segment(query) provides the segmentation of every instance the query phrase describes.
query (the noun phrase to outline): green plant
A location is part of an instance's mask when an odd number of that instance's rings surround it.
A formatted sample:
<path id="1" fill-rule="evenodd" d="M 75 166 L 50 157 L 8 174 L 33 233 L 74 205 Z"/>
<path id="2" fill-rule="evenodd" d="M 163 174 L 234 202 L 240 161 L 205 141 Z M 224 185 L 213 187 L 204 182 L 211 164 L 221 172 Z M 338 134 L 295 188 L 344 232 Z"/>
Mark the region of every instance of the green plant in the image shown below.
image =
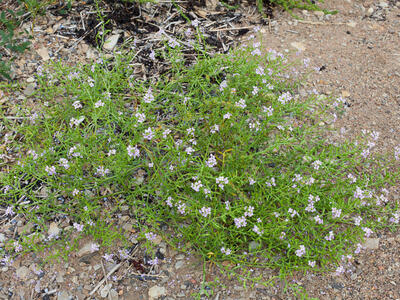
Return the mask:
<path id="1" fill-rule="evenodd" d="M 325 2 L 322 0 L 318 0 L 314 1 L 310 0 L 268 0 L 267 2 L 283 8 L 283 9 L 292 13 L 292 10 L 296 8 L 298 9 L 302 9 L 314 11 L 322 11 L 326 14 L 335 14 L 338 12 L 336 11 L 330 11 L 322 9 L 317 3 L 321 3 Z M 256 0 L 256 4 L 259 11 L 261 13 L 263 12 L 264 4 L 264 0 Z"/>
<path id="2" fill-rule="evenodd" d="M 10 74 L 10 64 L 9 62 L 15 59 L 14 53 L 21 53 L 25 51 L 31 43 L 28 41 L 22 41 L 15 36 L 15 31 L 18 27 L 20 23 L 18 18 L 24 13 L 21 9 L 16 12 L 10 9 L 6 9 L 8 10 L 3 10 L 0 14 L 0 47 L 6 50 L 11 58 L 8 62 L 4 61 L 4 56 L 0 50 L 0 76 L 4 77 L 7 79 L 11 79 Z"/>
<path id="3" fill-rule="evenodd" d="M 266 267 L 279 269 L 283 278 L 295 270 L 322 272 L 334 268 L 340 274 L 351 260 L 349 253 L 360 250 L 357 243 L 381 226 L 397 226 L 400 218 L 397 205 L 387 202 L 388 187 L 399 179 L 399 174 L 390 170 L 392 158 L 369 154 L 380 134 L 365 132 L 357 143 L 341 140 L 337 143 L 327 140 L 327 129 L 321 122 L 333 122 L 343 111 L 343 99 L 334 99 L 313 93 L 302 99 L 296 92 L 302 78 L 307 74 L 307 59 L 296 69 L 282 54 L 272 50 L 262 55 L 261 43 L 254 41 L 252 46 L 239 48 L 227 55 L 200 58 L 193 66 L 186 66 L 176 40 L 166 43 L 167 50 L 156 54 L 171 61 L 172 71 L 153 82 L 137 79 L 131 66 L 134 54 L 117 55 L 113 60 L 100 59 L 96 64 L 72 67 L 56 64 L 38 72 L 40 106 L 34 112 L 21 105 L 18 112 L 21 121 L 4 120 L 5 126 L 19 135 L 18 143 L 7 137 L 9 148 L 20 154 L 20 161 L 0 177 L 0 205 L 5 208 L 5 215 L 23 214 L 36 224 L 42 239 L 22 237 L 9 242 L 3 255 L 10 257 L 60 238 L 71 241 L 72 246 L 85 234 L 96 239 L 96 246 L 109 246 L 118 239 L 127 240 L 118 225 L 116 217 L 126 205 L 136 220 L 137 237 L 150 252 L 154 241 L 160 237 L 183 251 L 196 251 L 208 262 L 230 261 L 221 270 L 238 275 L 245 283 L 264 278 L 252 278 L 248 268 Z M 58 215 L 69 217 L 74 225 L 57 236 L 45 236 L 49 222 Z M 161 225 L 167 223 L 173 230 L 173 235 L 164 231 Z M 396 159 L 400 151 L 396 148 Z"/>

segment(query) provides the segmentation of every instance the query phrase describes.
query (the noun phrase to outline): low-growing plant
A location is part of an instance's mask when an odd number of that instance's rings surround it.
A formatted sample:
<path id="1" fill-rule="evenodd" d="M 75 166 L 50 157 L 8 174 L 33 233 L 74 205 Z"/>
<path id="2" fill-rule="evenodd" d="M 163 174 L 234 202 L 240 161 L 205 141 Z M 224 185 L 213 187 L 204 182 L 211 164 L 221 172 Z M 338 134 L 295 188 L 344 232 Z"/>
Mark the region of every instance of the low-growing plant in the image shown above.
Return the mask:
<path id="1" fill-rule="evenodd" d="M 27 49 L 30 44 L 30 41 L 23 41 L 15 36 L 15 32 L 18 27 L 20 23 L 18 18 L 23 14 L 24 10 L 19 10 L 16 12 L 10 9 L 7 9 L 0 12 L 0 49 L 2 48 L 9 52 L 9 57 L 6 62 L 3 52 L 4 51 L 0 51 L 0 78 L 3 77 L 7 79 L 11 79 L 10 72 L 11 68 L 10 63 L 15 57 L 14 54 L 22 53 Z"/>
<path id="2" fill-rule="evenodd" d="M 129 205 L 130 214 L 134 216 L 140 238 L 150 250 L 154 241 L 160 236 L 182 251 L 196 251 L 208 261 L 225 262 L 221 267 L 246 279 L 247 269 L 253 267 L 279 268 L 282 277 L 296 270 L 326 271 L 336 264 L 338 273 L 343 272 L 352 252 L 359 251 L 361 238 L 370 236 L 377 227 L 398 224 L 400 216 L 396 205 L 389 202 L 389 187 L 398 177 L 389 167 L 393 160 L 384 156 L 380 157 L 370 154 L 380 133 L 367 131 L 357 143 L 344 140 L 330 142 L 323 122 L 333 122 L 343 111 L 343 99 L 329 99 L 314 91 L 304 98 L 295 93 L 308 64 L 307 59 L 296 69 L 282 54 L 272 50 L 264 51 L 259 42 L 254 41 L 253 45 L 239 48 L 227 55 L 200 57 L 195 65 L 185 66 L 178 43 L 167 43 L 168 51 L 156 55 L 172 59 L 172 71 L 151 82 L 135 77 L 131 64 L 134 54 L 117 55 L 113 60 L 101 59 L 93 64 L 73 67 L 57 64 L 38 70 L 39 89 L 35 95 L 41 105 L 32 111 L 20 106 L 18 126 L 14 121 L 5 120 L 5 124 L 13 134 L 7 138 L 11 151 L 19 152 L 20 159 L 8 172 L 1 175 L 0 204 L 5 210 L 5 216 L 22 214 L 35 224 L 41 238 L 28 240 L 23 236 L 9 242 L 2 254 L 7 258 L 33 249 L 32 243 L 43 244 L 78 234 L 93 236 L 99 244 L 107 246 L 122 236 L 116 222 L 123 206 Z M 69 219 L 72 225 L 57 236 L 46 235 L 48 223 L 56 217 Z M 172 235 L 163 228 L 166 223 L 173 229 Z M 11 140 L 18 135 L 18 143 Z"/>

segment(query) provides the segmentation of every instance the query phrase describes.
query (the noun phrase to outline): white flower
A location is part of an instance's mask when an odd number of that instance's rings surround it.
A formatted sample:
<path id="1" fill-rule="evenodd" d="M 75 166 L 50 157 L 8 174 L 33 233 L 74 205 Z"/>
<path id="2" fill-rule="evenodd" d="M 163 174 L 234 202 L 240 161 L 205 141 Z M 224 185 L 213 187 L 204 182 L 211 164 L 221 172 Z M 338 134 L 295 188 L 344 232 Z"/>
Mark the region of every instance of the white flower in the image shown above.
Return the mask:
<path id="1" fill-rule="evenodd" d="M 143 137 L 148 140 L 149 140 L 149 141 L 153 139 L 154 137 L 155 136 L 153 131 L 151 127 L 148 127 L 143 134 Z"/>
<path id="2" fill-rule="evenodd" d="M 56 170 L 55 166 L 47 166 L 46 165 L 45 170 L 48 174 L 48 175 L 52 176 L 50 175 L 54 175 L 56 174 Z"/>
<path id="3" fill-rule="evenodd" d="M 224 185 L 228 184 L 229 180 L 228 182 L 228 178 L 221 176 L 217 178 L 216 177 L 216 182 L 221 189 L 224 189 Z"/>
<path id="4" fill-rule="evenodd" d="M 340 209 L 338 209 L 334 207 L 332 209 L 332 217 L 333 219 L 338 218 L 342 215 L 341 214 L 342 210 Z"/>
<path id="5" fill-rule="evenodd" d="M 234 106 L 239 107 L 243 109 L 247 106 L 244 99 L 240 99 L 239 101 L 234 104 L 236 105 Z"/>
<path id="6" fill-rule="evenodd" d="M 266 115 L 270 117 L 271 116 L 272 116 L 274 110 L 271 106 L 267 107 L 263 106 L 263 112 L 268 114 Z"/>
<path id="7" fill-rule="evenodd" d="M 219 125 L 216 124 L 212 126 L 210 131 L 213 135 L 214 134 L 218 131 L 219 131 Z"/>
<path id="8" fill-rule="evenodd" d="M 215 156 L 212 153 L 209 158 L 206 162 L 206 165 L 211 168 L 215 166 L 217 163 Z"/>
<path id="9" fill-rule="evenodd" d="M 154 101 L 154 97 L 152 93 L 152 90 L 153 89 L 149 88 L 143 99 L 144 102 L 147 103 L 152 103 L 150 102 Z"/>
<path id="10" fill-rule="evenodd" d="M 219 87 L 221 92 L 222 91 L 227 87 L 227 81 L 225 80 L 221 82 Z"/>
<path id="11" fill-rule="evenodd" d="M 197 192 L 199 192 L 200 188 L 204 186 L 202 185 L 201 181 L 197 181 L 193 183 L 191 183 L 191 185 L 192 189 L 196 191 Z"/>
<path id="12" fill-rule="evenodd" d="M 76 110 L 80 108 L 82 108 L 82 103 L 81 105 L 80 101 L 74 101 L 72 105 L 73 105 L 73 106 Z"/>
<path id="13" fill-rule="evenodd" d="M 189 155 L 191 155 L 195 150 L 191 147 L 187 147 L 185 150 L 185 152 Z"/>
<path id="14" fill-rule="evenodd" d="M 223 119 L 230 119 L 232 115 L 231 113 L 227 113 L 223 115 Z"/>
<path id="15" fill-rule="evenodd" d="M 70 127 L 72 128 L 74 126 L 79 126 L 81 122 L 82 123 L 84 121 L 85 117 L 83 116 L 79 117 L 78 119 L 72 118 L 70 120 Z"/>
<path id="16" fill-rule="evenodd" d="M 100 99 L 99 101 L 97 101 L 94 105 L 95 108 L 102 107 L 105 105 L 104 102 L 103 103 Z"/>
<path id="17" fill-rule="evenodd" d="M 143 123 L 146 119 L 146 115 L 143 113 L 137 112 L 135 115 L 137 119 L 138 123 Z"/>
<path id="18" fill-rule="evenodd" d="M 136 158 L 140 156 L 140 151 L 137 147 L 136 144 L 133 148 L 130 144 L 127 148 L 128 156 Z"/>
<path id="19" fill-rule="evenodd" d="M 202 216 L 206 218 L 207 216 L 211 214 L 211 208 L 209 207 L 202 207 L 199 211 Z"/>
<path id="20" fill-rule="evenodd" d="M 295 251 L 296 255 L 299 257 L 301 257 L 305 255 L 306 254 L 306 250 L 304 245 L 300 245 L 299 249 Z"/>

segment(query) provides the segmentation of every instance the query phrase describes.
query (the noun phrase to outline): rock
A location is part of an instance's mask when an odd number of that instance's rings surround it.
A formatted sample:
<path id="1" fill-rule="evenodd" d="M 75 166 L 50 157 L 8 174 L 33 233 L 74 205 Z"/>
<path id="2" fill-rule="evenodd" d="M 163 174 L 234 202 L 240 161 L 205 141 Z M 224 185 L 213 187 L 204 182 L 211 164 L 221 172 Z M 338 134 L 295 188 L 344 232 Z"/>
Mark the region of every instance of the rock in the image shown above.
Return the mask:
<path id="1" fill-rule="evenodd" d="M 46 61 L 50 59 L 47 48 L 43 48 L 45 47 L 41 48 L 35 51 L 41 56 L 41 58 L 45 61 Z"/>
<path id="2" fill-rule="evenodd" d="M 23 95 L 30 96 L 34 93 L 36 85 L 35 83 L 31 83 L 27 85 L 23 92 L 25 94 Z"/>
<path id="3" fill-rule="evenodd" d="M 389 6 L 387 2 L 383 1 L 381 1 L 378 5 L 382 8 L 388 8 L 388 6 Z"/>
<path id="4" fill-rule="evenodd" d="M 355 28 L 357 24 L 355 21 L 350 21 L 346 24 L 350 27 Z"/>
<path id="5" fill-rule="evenodd" d="M 379 248 L 379 244 L 380 240 L 379 238 L 367 238 L 362 246 L 366 248 L 366 249 L 375 250 Z"/>
<path id="6" fill-rule="evenodd" d="M 184 254 L 180 254 L 176 256 L 175 259 L 178 260 L 183 260 L 185 258 Z"/>
<path id="7" fill-rule="evenodd" d="M 56 277 L 56 282 L 58 283 L 62 283 L 64 282 L 64 278 L 63 275 L 64 277 L 64 272 L 58 272 L 57 276 Z"/>
<path id="8" fill-rule="evenodd" d="M 110 51 L 114 49 L 117 44 L 118 40 L 119 40 L 120 34 L 114 34 L 116 35 L 112 35 L 107 38 L 103 46 L 103 49 L 108 50 Z"/>
<path id="9" fill-rule="evenodd" d="M 72 298 L 66 291 L 62 291 L 58 294 L 57 299 L 58 300 L 71 300 Z"/>
<path id="10" fill-rule="evenodd" d="M 129 206 L 125 205 L 124 205 L 120 207 L 120 211 L 122 212 L 127 211 L 129 210 Z"/>
<path id="11" fill-rule="evenodd" d="M 374 10 L 373 7 L 369 7 L 367 11 L 366 12 L 366 16 L 369 17 L 373 14 Z"/>
<path id="12" fill-rule="evenodd" d="M 303 43 L 299 42 L 292 42 L 290 45 L 296 49 L 300 51 L 305 51 L 306 49 L 305 45 Z"/>
<path id="13" fill-rule="evenodd" d="M 54 222 L 52 222 L 49 227 L 48 232 L 49 235 L 53 236 L 57 236 L 60 232 L 60 228 L 58 228 L 58 224 Z"/>
<path id="14" fill-rule="evenodd" d="M 314 11 L 314 15 L 320 20 L 324 20 L 323 19 L 325 15 L 326 14 L 322 11 Z"/>
<path id="15" fill-rule="evenodd" d="M 349 92 L 345 90 L 344 89 L 341 93 L 341 96 L 345 98 L 350 96 L 350 92 Z"/>
<path id="16" fill-rule="evenodd" d="M 162 296 L 164 296 L 166 295 L 166 291 L 165 287 L 155 286 L 154 286 L 150 288 L 148 292 L 149 300 L 155 300 Z"/>
<path id="17" fill-rule="evenodd" d="M 132 226 L 133 228 L 132 224 L 128 223 L 125 223 L 122 227 L 123 230 L 129 232 L 133 231 L 132 230 Z"/>
<path id="18" fill-rule="evenodd" d="M 26 82 L 28 83 L 32 83 L 36 81 L 35 80 L 34 77 L 31 77 L 27 78 Z"/>
<path id="19" fill-rule="evenodd" d="M 16 271 L 16 273 L 17 277 L 23 280 L 26 280 L 28 278 L 30 271 L 26 266 L 21 266 L 23 267 L 19 267 Z"/>
<path id="20" fill-rule="evenodd" d="M 85 255 L 90 254 L 97 251 L 92 251 L 94 250 L 92 246 L 93 244 L 92 242 L 88 242 L 90 243 L 86 243 L 78 252 L 77 254 L 80 258 L 81 257 Z"/>
<path id="21" fill-rule="evenodd" d="M 100 291 L 100 294 L 102 298 L 106 298 L 107 297 L 110 290 L 112 286 L 112 284 L 108 283 L 110 284 L 106 284 Z"/>
<path id="22" fill-rule="evenodd" d="M 119 299 L 118 294 L 118 292 L 116 290 L 112 289 L 109 291 L 109 296 L 111 299 L 112 300 L 117 300 Z"/>
<path id="23" fill-rule="evenodd" d="M 87 52 L 86 53 L 86 58 L 91 59 L 96 59 L 98 57 L 95 52 L 95 51 L 90 48 L 89 48 Z"/>
<path id="24" fill-rule="evenodd" d="M 0 233 L 0 243 L 4 243 L 6 240 L 6 236 L 2 233 Z"/>
<path id="25" fill-rule="evenodd" d="M 182 266 L 183 268 L 184 262 L 185 261 L 180 260 L 176 262 L 175 265 L 175 269 L 177 270 L 181 268 Z"/>
<path id="26" fill-rule="evenodd" d="M 162 241 L 162 237 L 159 235 L 158 235 L 152 240 L 154 241 L 152 241 L 154 245 L 159 245 Z"/>

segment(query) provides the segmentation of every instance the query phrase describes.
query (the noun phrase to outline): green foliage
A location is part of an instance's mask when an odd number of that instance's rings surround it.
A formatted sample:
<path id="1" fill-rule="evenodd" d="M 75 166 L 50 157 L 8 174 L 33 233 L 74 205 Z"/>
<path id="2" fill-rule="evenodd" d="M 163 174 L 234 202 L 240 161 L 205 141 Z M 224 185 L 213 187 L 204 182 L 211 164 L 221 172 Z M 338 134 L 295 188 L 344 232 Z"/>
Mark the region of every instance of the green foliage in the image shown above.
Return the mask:
<path id="1" fill-rule="evenodd" d="M 325 1 L 321 0 L 312 1 L 310 0 L 269 0 L 270 3 L 282 8 L 287 11 L 292 12 L 293 9 L 298 8 L 296 9 L 301 9 L 313 11 L 322 11 L 326 14 L 335 14 L 338 12 L 336 11 L 330 11 L 322 9 L 317 3 L 322 3 Z M 264 4 L 264 0 L 256 0 L 256 5 L 261 14 L 263 11 Z"/>
<path id="2" fill-rule="evenodd" d="M 399 176 L 390 170 L 391 158 L 369 155 L 370 140 L 377 138 L 376 133 L 365 133 L 357 143 L 342 140 L 337 144 L 326 139 L 326 128 L 319 126 L 321 122 L 333 122 L 333 114 L 341 115 L 343 103 L 341 99 L 329 98 L 313 93 L 302 99 L 296 92 L 301 80 L 307 73 L 307 61 L 296 69 L 281 53 L 272 50 L 262 55 L 259 42 L 233 51 L 229 54 L 200 58 L 192 67 L 185 66 L 179 43 L 169 41 L 165 51 L 155 55 L 171 62 L 172 71 L 153 82 L 136 78 L 132 67 L 133 53 L 120 54 L 111 60 L 102 59 L 93 64 L 73 67 L 56 64 L 38 72 L 39 89 L 36 96 L 39 107 L 32 111 L 23 106 L 19 107 L 20 121 L 4 120 L 4 124 L 18 135 L 18 141 L 9 141 L 9 148 L 19 153 L 21 160 L 0 177 L 0 204 L 28 217 L 42 235 L 47 232 L 47 223 L 56 216 L 67 216 L 75 226 L 61 232 L 59 238 L 75 245 L 81 237 L 90 236 L 104 247 L 132 236 L 118 227 L 117 216 L 126 205 L 134 219 L 139 238 L 151 250 L 157 234 L 182 251 L 195 251 L 207 261 L 216 262 L 231 261 L 224 271 L 236 273 L 246 280 L 252 281 L 250 267 L 266 267 L 279 269 L 283 277 L 296 270 L 321 272 L 346 263 L 342 258 L 356 249 L 356 244 L 376 228 L 395 224 L 397 207 L 386 204 L 387 189 Z M 7 255 L 18 255 L 15 244 L 23 246 L 24 252 L 32 251 L 47 241 L 21 238 L 6 245 Z M 166 223 L 173 229 L 172 235 L 161 228 Z M 55 237 L 46 236 L 48 242 L 55 243 Z M 20 197 L 28 199 L 18 205 Z"/>
<path id="3" fill-rule="evenodd" d="M 27 49 L 30 44 L 28 41 L 20 41 L 15 35 L 15 30 L 19 27 L 19 22 L 18 17 L 24 13 L 21 9 L 15 13 L 12 9 L 8 9 L 0 13 L 0 48 L 4 48 L 11 52 L 12 56 L 11 61 L 15 58 L 12 53 L 22 53 Z M 10 80 L 10 62 L 5 61 L 1 50 L 0 53 L 0 75 Z"/>

